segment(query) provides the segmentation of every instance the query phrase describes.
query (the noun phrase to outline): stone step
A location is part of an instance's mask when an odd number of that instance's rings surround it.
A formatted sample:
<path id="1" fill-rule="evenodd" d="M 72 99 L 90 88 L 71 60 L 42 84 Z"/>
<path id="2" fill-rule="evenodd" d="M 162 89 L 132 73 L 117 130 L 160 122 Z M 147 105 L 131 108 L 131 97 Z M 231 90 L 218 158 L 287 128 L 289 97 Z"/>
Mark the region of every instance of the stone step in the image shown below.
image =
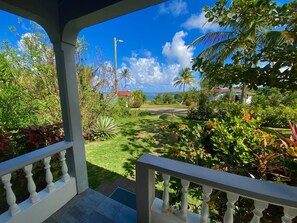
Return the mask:
<path id="1" fill-rule="evenodd" d="M 103 195 L 91 189 L 87 189 L 86 191 L 81 194 L 76 196 L 71 200 L 63 207 L 44 222 L 45 223 L 132 223 L 136 222 L 136 211 L 133 209 L 117 201 Z"/>
<path id="2" fill-rule="evenodd" d="M 114 200 L 119 202 L 135 210 L 136 210 L 136 194 L 132 192 L 127 190 L 120 187 L 117 187 L 109 197 Z"/>

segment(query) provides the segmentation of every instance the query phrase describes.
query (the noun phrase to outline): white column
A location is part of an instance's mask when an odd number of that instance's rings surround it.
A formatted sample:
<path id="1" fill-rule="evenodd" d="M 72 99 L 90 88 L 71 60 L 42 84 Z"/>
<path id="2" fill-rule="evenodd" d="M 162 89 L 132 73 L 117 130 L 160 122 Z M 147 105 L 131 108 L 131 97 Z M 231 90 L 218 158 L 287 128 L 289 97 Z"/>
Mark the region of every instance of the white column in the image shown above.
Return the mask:
<path id="1" fill-rule="evenodd" d="M 240 195 L 229 192 L 227 192 L 227 198 L 228 200 L 227 205 L 227 209 L 224 216 L 224 223 L 233 223 L 233 217 L 234 213 L 235 203 L 239 198 L 239 196 Z"/>
<path id="2" fill-rule="evenodd" d="M 261 219 L 263 215 L 262 212 L 268 207 L 268 203 L 264 201 L 256 200 L 254 202 L 255 209 L 253 211 L 254 215 L 250 223 L 260 223 L 260 219 Z"/>
<path id="3" fill-rule="evenodd" d="M 163 194 L 162 196 L 163 200 L 162 211 L 164 212 L 168 212 L 169 208 L 169 185 L 170 175 L 164 174 L 162 174 L 162 175 L 164 182 L 163 184 L 164 188 Z"/>
<path id="4" fill-rule="evenodd" d="M 186 180 L 181 179 L 183 180 L 181 180 L 182 188 L 182 196 L 181 205 L 180 216 L 183 220 L 187 221 L 188 217 L 187 215 L 188 203 L 187 197 L 188 189 L 190 182 Z"/>
<path id="5" fill-rule="evenodd" d="M 58 77 L 59 88 L 63 121 L 65 136 L 65 141 L 73 141 L 73 148 L 67 151 L 67 162 L 69 170 L 69 174 L 75 177 L 77 186 L 78 193 L 82 193 L 84 191 L 88 188 L 88 183 L 85 152 L 84 143 L 84 139 L 82 134 L 82 130 L 80 110 L 77 80 L 75 58 L 74 60 L 75 48 L 75 40 L 71 43 L 61 41 L 59 42 L 53 43 L 54 47 L 56 62 Z M 63 34 L 66 36 L 68 34 Z"/>
<path id="6" fill-rule="evenodd" d="M 32 171 L 32 164 L 29 165 L 24 167 L 23 169 L 25 173 L 25 177 L 27 178 L 27 183 L 28 191 L 30 194 L 30 199 L 32 204 L 36 203 L 39 199 L 38 194 L 36 192 L 36 186 L 34 181 L 32 177 L 33 176 Z"/>
<path id="7" fill-rule="evenodd" d="M 203 186 L 203 201 L 201 211 L 201 219 L 200 223 L 206 223 L 208 222 L 209 212 L 209 208 L 208 203 L 210 200 L 210 194 L 211 194 L 213 189 L 211 187 L 207 186 Z"/>
<path id="8" fill-rule="evenodd" d="M 9 204 L 9 208 L 11 215 L 11 216 L 15 216 L 16 214 L 20 212 L 19 206 L 16 203 L 16 198 L 14 193 L 11 187 L 13 185 L 10 183 L 11 179 L 11 174 L 8 174 L 1 177 L 2 182 L 6 191 L 6 199 L 8 206 Z"/>
<path id="9" fill-rule="evenodd" d="M 297 216 L 297 209 L 288 207 L 284 207 L 284 216 L 281 218 L 282 222 L 283 223 L 292 223 L 292 219 L 296 217 L 294 216 Z"/>
<path id="10" fill-rule="evenodd" d="M 65 155 L 66 155 L 66 150 L 62 151 L 59 154 L 59 158 L 61 166 L 62 177 L 64 182 L 67 182 L 70 178 L 69 174 L 68 173 L 68 167 L 67 167 Z"/>
<path id="11" fill-rule="evenodd" d="M 49 193 L 50 193 L 55 190 L 55 186 L 53 182 L 53 178 L 52 173 L 50 169 L 50 163 L 51 157 L 48 157 L 44 159 L 43 158 L 44 168 L 46 172 L 46 174 L 45 179 L 47 183 L 47 188 Z"/>

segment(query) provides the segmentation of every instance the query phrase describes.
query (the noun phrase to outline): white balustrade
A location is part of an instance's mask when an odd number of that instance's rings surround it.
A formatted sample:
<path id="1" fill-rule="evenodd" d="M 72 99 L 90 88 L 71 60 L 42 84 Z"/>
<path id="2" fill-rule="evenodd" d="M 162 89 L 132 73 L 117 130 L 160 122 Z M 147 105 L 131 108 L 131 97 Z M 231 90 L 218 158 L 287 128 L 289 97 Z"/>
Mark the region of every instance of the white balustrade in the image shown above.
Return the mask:
<path id="1" fill-rule="evenodd" d="M 292 223 L 292 219 L 296 216 L 297 216 L 297 209 L 292 208 L 288 207 L 284 207 L 284 216 L 281 218 L 282 222 L 283 223 Z"/>
<path id="2" fill-rule="evenodd" d="M 164 181 L 163 185 L 164 189 L 162 197 L 163 200 L 162 211 L 166 213 L 167 212 L 168 212 L 170 207 L 169 206 L 169 184 L 170 176 L 166 174 L 162 174 L 162 177 Z"/>
<path id="3" fill-rule="evenodd" d="M 19 207 L 16 203 L 16 197 L 11 187 L 12 186 L 11 181 L 11 174 L 8 174 L 1 177 L 2 182 L 6 191 L 6 199 L 7 203 L 9 206 L 9 208 L 11 216 L 14 216 L 20 212 L 20 208 Z"/>
<path id="4" fill-rule="evenodd" d="M 63 181 L 66 182 L 70 179 L 70 177 L 68 173 L 68 167 L 67 167 L 65 155 L 66 155 L 66 150 L 63 151 L 62 150 L 59 154 L 59 156 L 60 160 L 59 158 L 61 165 L 61 169 Z"/>
<path id="5" fill-rule="evenodd" d="M 51 157 L 48 157 L 44 159 L 43 158 L 44 168 L 46 172 L 46 176 L 45 177 L 46 179 L 48 192 L 50 192 L 50 193 L 54 191 L 55 190 L 55 186 L 53 182 L 53 176 L 51 171 L 50 168 L 51 167 L 50 164 Z"/>
<path id="6" fill-rule="evenodd" d="M 250 199 L 254 200 L 254 205 L 253 216 L 249 223 L 260 223 L 263 216 L 263 211 L 267 208 L 269 204 L 277 205 L 284 208 L 284 213 L 281 219 L 283 223 L 292 223 L 292 221 L 297 215 L 297 199 L 296 201 L 297 188 L 295 187 L 263 181 L 202 167 L 160 157 L 156 157 L 152 155 L 146 154 L 141 157 L 137 162 L 137 181 L 142 182 L 147 182 L 147 188 L 137 195 L 137 216 L 138 222 L 147 223 L 156 223 L 160 222 L 169 223 L 178 223 L 183 222 L 194 223 L 207 223 L 211 221 L 209 218 L 209 203 L 211 194 L 214 189 L 227 194 L 226 211 L 223 217 L 223 223 L 233 223 L 236 203 L 240 197 L 244 199 Z M 198 185 L 202 185 L 203 193 L 203 198 L 200 215 L 189 211 L 188 208 L 187 194 L 190 182 Z M 182 192 L 181 207 L 179 211 L 178 206 L 169 206 L 169 192 L 168 192 L 170 176 L 182 179 Z M 164 183 L 163 201 L 155 197 L 154 172 L 162 172 Z M 138 183 L 137 187 L 140 192 L 143 186 L 142 183 Z M 168 210 L 168 206 L 171 214 L 164 213 L 164 210 Z M 142 205 L 146 203 L 149 205 Z"/>
<path id="7" fill-rule="evenodd" d="M 209 212 L 209 208 L 208 203 L 210 200 L 210 194 L 211 194 L 213 189 L 211 187 L 207 186 L 204 185 L 203 188 L 203 199 L 201 211 L 201 219 L 200 223 L 206 223 L 208 222 Z"/>
<path id="8" fill-rule="evenodd" d="M 261 219 L 263 215 L 262 212 L 268 207 L 268 203 L 264 201 L 256 200 L 254 202 L 255 209 L 253 211 L 254 215 L 250 223 L 260 223 L 260 219 Z"/>
<path id="9" fill-rule="evenodd" d="M 187 197 L 188 189 L 190 182 L 186 180 L 181 179 L 183 180 L 181 180 L 182 188 L 182 194 L 181 205 L 180 216 L 183 220 L 187 221 L 188 215 L 187 217 L 188 202 Z"/>
<path id="10" fill-rule="evenodd" d="M 227 209 L 224 216 L 224 223 L 233 223 L 233 219 L 235 204 L 239 198 L 239 195 L 234 193 L 228 192 L 227 193 Z"/>
<path id="11" fill-rule="evenodd" d="M 27 182 L 28 192 L 30 193 L 30 197 L 31 203 L 36 203 L 39 199 L 38 194 L 36 192 L 36 186 L 34 181 L 32 177 L 33 176 L 32 171 L 32 167 L 33 165 L 31 164 L 26 166 L 23 169 L 25 173 L 26 179 L 27 177 Z"/>

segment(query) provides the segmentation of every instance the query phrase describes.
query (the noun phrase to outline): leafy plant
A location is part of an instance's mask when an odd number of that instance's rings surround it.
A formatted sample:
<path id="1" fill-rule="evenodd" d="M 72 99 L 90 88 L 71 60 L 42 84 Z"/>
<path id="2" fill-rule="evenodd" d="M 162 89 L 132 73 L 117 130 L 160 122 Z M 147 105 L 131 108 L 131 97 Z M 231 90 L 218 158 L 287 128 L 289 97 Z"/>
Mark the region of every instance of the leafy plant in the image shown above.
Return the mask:
<path id="1" fill-rule="evenodd" d="M 90 140 L 98 140 L 96 139 L 105 140 L 114 137 L 117 133 L 117 126 L 113 119 L 109 117 L 105 116 L 103 116 L 98 118 L 91 128 L 91 133 L 89 137 Z"/>

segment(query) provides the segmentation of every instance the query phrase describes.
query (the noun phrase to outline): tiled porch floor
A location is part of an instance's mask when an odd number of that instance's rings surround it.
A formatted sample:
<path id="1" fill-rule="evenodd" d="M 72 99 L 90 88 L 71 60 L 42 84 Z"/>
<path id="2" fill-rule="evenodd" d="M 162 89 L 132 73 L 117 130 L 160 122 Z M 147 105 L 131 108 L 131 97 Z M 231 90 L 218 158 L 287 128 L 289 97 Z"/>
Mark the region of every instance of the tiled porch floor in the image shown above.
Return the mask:
<path id="1" fill-rule="evenodd" d="M 63 207 L 44 222 L 45 223 L 131 223 L 136 222 L 136 211 L 122 204 L 91 189 L 87 189 L 86 191 L 81 194 L 76 196 L 71 200 Z"/>

